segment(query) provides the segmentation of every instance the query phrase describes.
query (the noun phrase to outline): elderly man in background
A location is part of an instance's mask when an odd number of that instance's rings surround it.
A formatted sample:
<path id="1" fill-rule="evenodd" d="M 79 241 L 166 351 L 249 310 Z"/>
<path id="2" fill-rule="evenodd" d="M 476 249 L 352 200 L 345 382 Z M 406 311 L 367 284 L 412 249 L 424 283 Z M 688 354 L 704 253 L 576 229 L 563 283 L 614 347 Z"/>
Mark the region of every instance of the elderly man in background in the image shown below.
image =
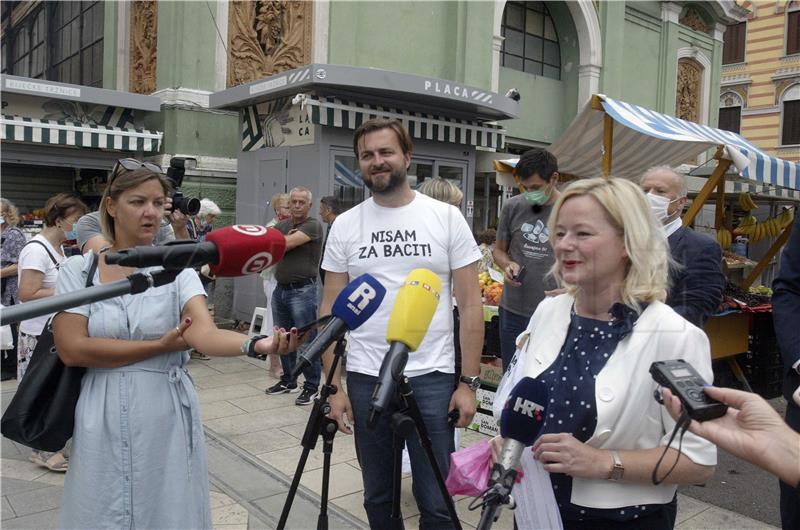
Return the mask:
<path id="1" fill-rule="evenodd" d="M 641 179 L 640 186 L 645 193 L 656 218 L 663 226 L 669 245 L 672 257 L 679 266 L 670 268 L 670 287 L 666 303 L 687 320 L 698 327 L 702 328 L 706 320 L 718 307 L 722 301 L 725 282 L 722 266 L 722 257 L 720 245 L 710 237 L 696 232 L 690 228 L 684 226 L 680 216 L 688 200 L 685 178 L 666 166 L 658 166 L 647 170 Z"/>

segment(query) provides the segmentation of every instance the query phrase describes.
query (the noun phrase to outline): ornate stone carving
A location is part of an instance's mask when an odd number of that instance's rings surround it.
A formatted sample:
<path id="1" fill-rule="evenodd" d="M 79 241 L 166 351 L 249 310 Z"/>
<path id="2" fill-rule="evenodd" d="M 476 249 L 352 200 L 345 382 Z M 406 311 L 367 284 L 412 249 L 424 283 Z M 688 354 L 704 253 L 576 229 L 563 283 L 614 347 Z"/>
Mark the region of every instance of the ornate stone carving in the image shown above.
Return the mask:
<path id="1" fill-rule="evenodd" d="M 283 71 L 295 68 L 310 62 L 313 6 L 313 2 L 293 1 L 231 1 L 229 5 L 229 34 L 227 87 L 245 83 Z"/>
<path id="2" fill-rule="evenodd" d="M 694 122 L 699 123 L 701 113 L 700 113 L 702 78 L 702 72 L 703 68 L 701 64 L 695 60 L 690 58 L 680 58 L 678 64 L 676 99 L 676 116 L 681 119 Z"/>
<path id="3" fill-rule="evenodd" d="M 711 30 L 711 26 L 705 22 L 695 8 L 689 7 L 679 19 L 679 23 L 699 32 L 709 34 Z"/>
<path id="4" fill-rule="evenodd" d="M 135 93 L 150 94 L 156 90 L 157 38 L 157 0 L 137 0 L 130 3 L 131 14 L 130 19 L 130 75 L 129 90 Z"/>

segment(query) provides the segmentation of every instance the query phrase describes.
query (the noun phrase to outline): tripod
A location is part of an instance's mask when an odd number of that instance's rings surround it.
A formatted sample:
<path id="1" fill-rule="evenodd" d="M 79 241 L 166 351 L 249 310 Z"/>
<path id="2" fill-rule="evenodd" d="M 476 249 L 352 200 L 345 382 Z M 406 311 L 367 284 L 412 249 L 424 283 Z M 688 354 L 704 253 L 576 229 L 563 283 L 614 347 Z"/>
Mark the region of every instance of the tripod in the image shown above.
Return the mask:
<path id="1" fill-rule="evenodd" d="M 334 360 L 319 394 L 314 400 L 314 404 L 301 441 L 303 449 L 278 523 L 277 530 L 284 530 L 302 475 L 309 453 L 315 448 L 317 439 L 321 434 L 323 441 L 323 470 L 321 499 L 317 530 L 328 530 L 328 516 L 327 509 L 331 458 L 334 436 L 338 428 L 336 420 L 327 417 L 330 411 L 329 396 L 335 394 L 339 389 L 332 383 L 332 379 L 340 360 L 344 354 L 346 343 L 345 338 L 339 338 L 336 343 L 334 350 Z"/>
<path id="2" fill-rule="evenodd" d="M 433 469 L 437 484 L 447 507 L 453 526 L 458 530 L 462 528 L 460 524 L 453 500 L 446 488 L 445 480 L 435 458 L 430 439 L 412 389 L 406 376 L 402 375 L 398 382 L 398 411 L 392 415 L 390 423 L 394 432 L 393 441 L 393 490 L 391 516 L 393 530 L 404 528 L 400 509 L 401 499 L 402 453 L 406 438 L 416 429 L 421 445 L 425 451 L 429 465 Z"/>

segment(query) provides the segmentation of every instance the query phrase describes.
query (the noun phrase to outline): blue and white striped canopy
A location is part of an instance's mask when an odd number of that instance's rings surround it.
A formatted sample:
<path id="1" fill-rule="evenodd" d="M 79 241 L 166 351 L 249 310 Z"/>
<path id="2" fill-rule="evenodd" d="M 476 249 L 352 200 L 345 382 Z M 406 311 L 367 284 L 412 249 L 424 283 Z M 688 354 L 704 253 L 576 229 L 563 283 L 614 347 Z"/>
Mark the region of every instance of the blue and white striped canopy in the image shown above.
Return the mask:
<path id="1" fill-rule="evenodd" d="M 745 182 L 750 181 L 764 185 L 781 187 L 796 190 L 800 189 L 800 164 L 769 156 L 738 134 L 686 121 L 598 94 L 605 112 L 614 119 L 611 175 L 636 180 L 650 167 L 661 165 L 676 166 L 691 161 L 709 149 L 720 145 L 724 146 L 723 157 L 731 160 L 736 172 Z M 581 177 L 600 176 L 603 145 L 603 113 L 593 109 L 588 102 L 562 136 L 548 148 L 558 159 L 560 172 Z"/>

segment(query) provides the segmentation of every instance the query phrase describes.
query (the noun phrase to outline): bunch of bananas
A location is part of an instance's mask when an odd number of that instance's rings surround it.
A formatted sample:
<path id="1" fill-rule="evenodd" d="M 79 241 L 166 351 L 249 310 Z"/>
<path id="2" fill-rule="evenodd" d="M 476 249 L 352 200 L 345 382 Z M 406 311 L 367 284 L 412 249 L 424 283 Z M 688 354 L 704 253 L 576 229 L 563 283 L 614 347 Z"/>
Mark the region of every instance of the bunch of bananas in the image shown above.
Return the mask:
<path id="1" fill-rule="evenodd" d="M 748 211 L 748 212 L 757 208 L 757 206 L 748 192 L 742 192 L 738 194 L 738 199 L 739 207 L 743 210 Z"/>
<path id="2" fill-rule="evenodd" d="M 767 237 L 775 237 L 779 235 L 783 229 L 792 223 L 794 216 L 793 209 L 785 209 L 777 217 L 768 219 L 760 224 L 755 217 L 751 215 L 741 218 L 737 227 L 734 231 L 734 234 L 741 235 L 748 235 L 751 242 L 756 243 Z M 719 233 L 716 239 L 720 240 Z"/>
<path id="3" fill-rule="evenodd" d="M 726 250 L 730 248 L 732 243 L 733 235 L 726 227 L 722 226 L 717 230 L 716 234 L 716 238 L 722 249 Z"/>

